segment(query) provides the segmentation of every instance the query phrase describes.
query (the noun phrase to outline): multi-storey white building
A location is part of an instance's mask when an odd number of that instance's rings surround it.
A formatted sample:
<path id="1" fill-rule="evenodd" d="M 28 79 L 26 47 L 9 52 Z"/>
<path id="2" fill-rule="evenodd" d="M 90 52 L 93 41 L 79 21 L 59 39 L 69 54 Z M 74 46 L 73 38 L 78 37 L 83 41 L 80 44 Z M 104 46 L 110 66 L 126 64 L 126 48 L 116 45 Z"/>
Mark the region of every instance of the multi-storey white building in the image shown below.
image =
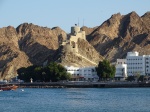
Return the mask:
<path id="1" fill-rule="evenodd" d="M 145 58 L 145 71 L 146 75 L 150 75 L 150 55 L 146 55 Z"/>
<path id="2" fill-rule="evenodd" d="M 135 51 L 136 52 L 128 52 L 125 60 L 127 61 L 125 62 L 122 61 L 124 60 L 117 60 L 116 68 L 116 72 L 115 77 L 121 77 L 123 73 L 127 73 L 127 76 L 136 76 L 137 74 L 144 75 L 150 75 L 150 55 L 147 55 L 139 56 L 139 53 Z M 126 76 L 125 74 L 124 79 Z M 127 69 L 124 68 L 128 67 L 127 68 Z M 122 69 L 123 71 L 120 70 Z M 125 64 L 126 62 L 126 66 Z"/>
<path id="3" fill-rule="evenodd" d="M 145 55 L 141 56 L 140 57 L 138 52 L 128 52 L 127 55 L 126 59 L 127 61 L 127 72 L 128 76 L 134 75 L 138 74 L 145 75 Z"/>
<path id="4" fill-rule="evenodd" d="M 117 59 L 116 70 L 115 78 L 117 78 L 123 80 L 127 77 L 127 68 L 126 59 Z"/>
<path id="5" fill-rule="evenodd" d="M 97 71 L 96 73 L 95 67 L 77 67 L 69 66 L 65 66 L 65 69 L 66 67 L 68 74 L 69 72 L 72 76 L 72 78 L 71 76 L 72 80 L 77 81 L 98 81 L 99 77 L 97 75 Z"/>

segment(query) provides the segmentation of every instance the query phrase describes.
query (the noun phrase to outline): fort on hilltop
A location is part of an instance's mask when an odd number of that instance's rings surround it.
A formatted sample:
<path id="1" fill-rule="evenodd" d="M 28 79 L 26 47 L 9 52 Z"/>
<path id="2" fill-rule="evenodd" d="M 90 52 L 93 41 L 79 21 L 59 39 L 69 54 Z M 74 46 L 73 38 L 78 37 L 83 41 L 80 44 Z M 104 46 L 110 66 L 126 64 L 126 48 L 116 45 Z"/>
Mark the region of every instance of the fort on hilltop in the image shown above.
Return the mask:
<path id="1" fill-rule="evenodd" d="M 78 53 L 79 49 L 78 51 L 78 44 L 77 46 L 78 43 L 77 42 L 79 38 L 82 39 L 86 40 L 85 31 L 81 31 L 80 27 L 76 25 L 72 27 L 71 28 L 71 32 L 66 39 L 66 40 L 63 41 L 62 44 L 65 48 L 66 46 L 66 50 L 69 51 L 76 53 Z"/>

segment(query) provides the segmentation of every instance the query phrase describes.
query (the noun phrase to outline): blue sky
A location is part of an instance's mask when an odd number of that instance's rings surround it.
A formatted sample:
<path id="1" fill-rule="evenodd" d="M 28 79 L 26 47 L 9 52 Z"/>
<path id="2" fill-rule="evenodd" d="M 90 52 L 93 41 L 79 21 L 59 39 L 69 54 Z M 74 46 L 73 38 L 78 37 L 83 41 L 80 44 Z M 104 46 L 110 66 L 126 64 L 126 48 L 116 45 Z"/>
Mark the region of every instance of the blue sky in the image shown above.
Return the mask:
<path id="1" fill-rule="evenodd" d="M 0 0 L 0 28 L 5 27 L 10 25 L 16 27 L 23 23 L 27 22 L 28 23 L 32 23 L 40 26 L 52 28 L 53 27 L 58 26 L 64 30 L 68 33 L 70 32 L 70 27 L 79 22 L 79 25 L 82 26 L 83 24 L 83 19 L 84 21 L 84 25 L 88 27 L 93 27 L 101 25 L 104 21 L 111 17 L 111 15 L 119 12 L 123 15 L 127 14 L 133 11 L 137 12 L 137 14 L 141 16 L 145 13 L 149 11 L 150 11 L 150 0 Z"/>

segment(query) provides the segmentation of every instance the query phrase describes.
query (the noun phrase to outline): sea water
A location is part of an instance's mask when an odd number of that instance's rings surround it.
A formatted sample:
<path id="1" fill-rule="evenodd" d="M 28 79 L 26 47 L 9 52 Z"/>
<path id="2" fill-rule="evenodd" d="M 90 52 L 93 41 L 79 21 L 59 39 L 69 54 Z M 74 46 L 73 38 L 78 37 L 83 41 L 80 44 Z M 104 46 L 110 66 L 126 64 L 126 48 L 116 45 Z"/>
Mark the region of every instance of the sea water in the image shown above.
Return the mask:
<path id="1" fill-rule="evenodd" d="M 0 94 L 0 112 L 150 112 L 150 88 L 97 88 L 52 88 L 44 89 L 32 88 L 28 88 L 20 89 L 20 88 L 15 91 L 1 91 Z"/>

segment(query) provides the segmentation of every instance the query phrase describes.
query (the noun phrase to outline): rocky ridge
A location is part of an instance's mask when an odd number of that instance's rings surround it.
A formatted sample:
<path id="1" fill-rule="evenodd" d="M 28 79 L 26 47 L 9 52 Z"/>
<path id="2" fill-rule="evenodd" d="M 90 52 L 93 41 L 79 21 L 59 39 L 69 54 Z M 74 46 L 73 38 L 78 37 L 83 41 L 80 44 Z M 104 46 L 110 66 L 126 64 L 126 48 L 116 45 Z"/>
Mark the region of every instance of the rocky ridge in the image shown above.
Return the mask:
<path id="1" fill-rule="evenodd" d="M 41 65 L 47 61 L 56 61 L 60 63 L 65 66 L 65 65 L 80 66 L 95 66 L 98 62 L 104 58 L 108 59 L 112 62 L 115 62 L 117 58 L 125 58 L 128 51 L 136 51 L 140 52 L 140 55 L 146 54 L 150 54 L 150 12 L 145 13 L 143 16 L 139 16 L 136 12 L 132 12 L 126 15 L 122 15 L 119 13 L 113 15 L 107 20 L 100 25 L 93 28 L 83 27 L 82 28 L 87 34 L 86 39 L 87 37 L 88 43 L 86 40 L 78 39 L 79 54 L 74 53 L 69 51 L 67 47 L 61 46 L 61 43 L 66 39 L 67 35 L 65 31 L 58 27 L 55 27 L 51 29 L 46 27 L 41 27 L 37 25 L 32 24 L 24 23 L 15 28 L 11 26 L 0 28 L 0 79 L 9 79 L 17 75 L 17 69 L 23 67 L 27 67 L 31 65 Z"/>
<path id="2" fill-rule="evenodd" d="M 92 61 L 91 62 L 90 58 L 94 57 L 91 55 L 96 54 L 93 59 L 94 63 L 98 63 L 100 55 L 97 52 L 86 40 L 84 41 L 79 41 L 80 48 L 85 48 L 81 50 L 83 50 L 81 55 L 78 55 L 68 51 L 64 51 L 66 52 L 61 54 L 60 53 L 63 52 L 60 46 L 64 40 L 66 40 L 67 35 L 65 31 L 58 27 L 55 27 L 51 29 L 46 27 L 41 27 L 37 25 L 25 23 L 24 23 L 20 25 L 15 29 L 14 27 L 10 26 L 3 28 L 0 29 L 0 48 L 1 46 L 0 53 L 0 78 L 3 79 L 9 79 L 13 77 L 17 76 L 17 69 L 21 68 L 22 67 L 27 67 L 33 65 L 43 65 L 43 63 L 52 61 L 56 61 L 65 66 L 65 65 L 72 66 L 76 65 L 77 66 L 90 66 Z M 86 48 L 81 46 L 82 45 L 83 45 L 86 44 Z M 82 54 L 84 54 L 84 59 L 82 55 Z M 61 56 L 60 58 L 59 53 Z M 82 62 L 79 61 L 82 60 Z"/>
<path id="3" fill-rule="evenodd" d="M 125 58 L 127 53 L 128 52 L 133 51 L 137 51 L 142 55 L 146 54 L 150 54 L 150 41 L 149 43 L 150 37 L 150 12 L 145 13 L 144 15 L 140 17 L 136 12 L 132 12 L 126 15 L 122 15 L 119 13 L 113 15 L 101 25 L 99 26 L 95 29 L 95 26 L 92 31 L 91 28 L 87 29 L 89 28 L 84 29 L 85 32 L 89 32 L 89 30 L 92 32 L 87 35 L 87 39 L 92 46 L 105 58 L 111 61 L 111 62 L 115 62 L 117 58 Z"/>
<path id="4" fill-rule="evenodd" d="M 13 77 L 17 76 L 17 69 L 21 68 L 22 67 L 27 67 L 31 65 L 42 65 L 42 64 L 45 60 L 45 59 L 53 57 L 53 53 L 58 49 L 59 45 L 59 41 L 61 40 L 62 41 L 65 37 L 66 39 L 66 33 L 58 27 L 52 28 L 52 29 L 44 27 L 42 27 L 32 24 L 24 23 L 15 28 L 11 26 L 5 27 L 0 29 L 0 75 L 1 73 L 0 78 L 3 79 L 9 79 Z"/>

